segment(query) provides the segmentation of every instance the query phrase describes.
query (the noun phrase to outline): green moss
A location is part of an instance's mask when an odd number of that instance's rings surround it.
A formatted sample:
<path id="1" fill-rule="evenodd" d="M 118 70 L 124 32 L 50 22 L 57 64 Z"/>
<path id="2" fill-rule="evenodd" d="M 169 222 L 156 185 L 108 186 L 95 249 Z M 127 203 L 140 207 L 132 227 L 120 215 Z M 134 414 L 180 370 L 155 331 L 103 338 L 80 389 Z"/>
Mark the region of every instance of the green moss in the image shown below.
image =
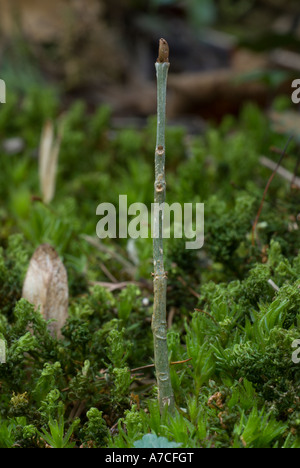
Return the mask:
<path id="1" fill-rule="evenodd" d="M 169 359 L 174 362 L 191 360 L 171 366 L 171 375 L 178 411 L 169 420 L 159 414 L 153 367 L 130 371 L 153 363 L 151 320 L 153 302 L 151 275 L 153 269 L 151 239 L 136 239 L 133 257 L 125 239 L 105 239 L 98 250 L 86 240 L 86 236 L 95 236 L 97 205 L 103 201 L 118 204 L 118 194 L 128 194 L 128 203 L 139 201 L 150 207 L 153 196 L 153 155 L 155 143 L 155 121 L 151 118 L 144 130 L 112 128 L 110 108 L 102 107 L 90 114 L 83 102 L 77 102 L 65 111 L 65 127 L 59 160 L 55 198 L 49 207 L 36 200 L 40 193 L 37 165 L 34 153 L 39 143 L 42 124 L 48 118 L 57 119 L 61 109 L 54 93 L 34 91 L 21 99 L 13 98 L 0 109 L 0 139 L 21 134 L 25 142 L 25 151 L 10 157 L 0 145 L 0 338 L 4 340 L 7 352 L 6 364 L 0 364 L 0 447 L 39 447 L 49 445 L 100 447 L 131 447 L 148 432 L 184 447 L 299 447 L 300 400 L 300 366 L 292 361 L 293 342 L 299 339 L 300 269 L 298 215 L 299 197 L 278 175 L 272 182 L 259 219 L 256 241 L 252 246 L 252 228 L 270 172 L 259 164 L 259 158 L 271 145 L 284 146 L 286 138 L 273 132 L 265 116 L 254 105 L 247 105 L 239 117 L 228 116 L 219 126 L 211 126 L 204 135 L 187 139 L 184 128 L 171 127 L 167 130 L 166 163 L 169 203 L 205 202 L 205 246 L 199 251 L 185 250 L 185 239 L 166 239 L 166 267 L 168 278 Z M 43 241 L 55 246 L 67 269 L 70 297 L 69 316 L 59 342 L 52 337 L 41 314 L 21 298 L 23 281 L 32 252 Z M 295 154 L 292 146 L 284 164 L 293 171 Z M 108 282 L 114 283 L 112 292 L 102 285 Z"/>

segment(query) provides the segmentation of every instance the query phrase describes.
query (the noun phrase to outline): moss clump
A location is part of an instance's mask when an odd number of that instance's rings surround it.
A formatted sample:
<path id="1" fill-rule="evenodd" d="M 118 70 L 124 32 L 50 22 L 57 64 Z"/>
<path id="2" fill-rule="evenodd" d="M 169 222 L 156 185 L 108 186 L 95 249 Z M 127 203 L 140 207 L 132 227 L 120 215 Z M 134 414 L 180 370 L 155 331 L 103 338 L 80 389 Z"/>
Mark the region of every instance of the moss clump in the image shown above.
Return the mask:
<path id="1" fill-rule="evenodd" d="M 0 337 L 6 345 L 6 364 L 0 364 L 0 447 L 38 448 L 47 446 L 80 447 L 131 447 L 147 433 L 155 434 L 183 447 L 270 447 L 299 448 L 300 394 L 300 366 L 292 361 L 293 343 L 299 339 L 300 269 L 298 212 L 300 195 L 278 177 L 274 178 L 261 213 L 256 242 L 252 245 L 252 228 L 270 172 L 259 164 L 260 154 L 266 154 L 270 145 L 284 146 L 287 137 L 273 133 L 264 115 L 252 105 L 246 106 L 239 118 L 228 117 L 217 127 L 212 125 L 204 135 L 191 138 L 187 149 L 184 128 L 167 129 L 168 203 L 205 203 L 205 246 L 199 251 L 186 251 L 183 238 L 166 240 L 168 281 L 169 360 L 188 362 L 171 365 L 171 376 L 177 407 L 174 417 L 167 419 L 159 413 L 153 366 L 153 351 L 151 324 L 153 301 L 151 275 L 153 268 L 151 239 L 136 239 L 128 245 L 127 239 L 105 239 L 96 247 L 86 240 L 95 235 L 97 205 L 104 200 L 118 205 L 119 194 L 128 194 L 128 203 L 139 201 L 150 207 L 153 194 L 152 167 L 155 126 L 152 118 L 143 130 L 113 128 L 108 107 L 91 113 L 78 101 L 66 111 L 66 123 L 59 161 L 55 198 L 49 207 L 37 200 L 40 194 L 37 164 L 33 156 L 39 142 L 42 120 L 59 116 L 58 102 L 52 93 L 36 91 L 19 100 L 13 99 L 0 109 L 0 139 L 22 134 L 26 147 L 20 155 L 8 156 L 0 144 Z M 70 297 L 69 316 L 59 341 L 52 337 L 40 313 L 21 297 L 23 280 L 32 252 L 42 242 L 48 242 L 59 252 L 68 272 Z M 294 166 L 295 150 L 292 146 L 285 163 L 291 171 Z"/>

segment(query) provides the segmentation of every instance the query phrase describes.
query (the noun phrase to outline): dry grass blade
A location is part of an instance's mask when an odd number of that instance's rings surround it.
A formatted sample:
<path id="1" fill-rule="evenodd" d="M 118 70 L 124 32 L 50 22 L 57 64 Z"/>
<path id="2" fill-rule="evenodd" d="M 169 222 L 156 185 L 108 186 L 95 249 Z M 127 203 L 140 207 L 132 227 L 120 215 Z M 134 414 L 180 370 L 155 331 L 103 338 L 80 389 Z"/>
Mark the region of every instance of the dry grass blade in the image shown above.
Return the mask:
<path id="1" fill-rule="evenodd" d="M 283 167 L 281 166 L 277 167 L 277 164 L 268 158 L 264 157 L 263 155 L 260 159 L 260 163 L 265 167 L 266 167 L 271 170 L 274 171 L 277 169 L 277 174 L 289 182 L 294 186 L 298 188 L 300 188 L 300 177 L 298 177 Z"/>
<path id="2" fill-rule="evenodd" d="M 119 254 L 116 250 L 108 247 L 102 243 L 99 239 L 86 235 L 85 236 L 84 234 L 80 236 L 87 242 L 95 248 L 101 252 L 102 252 L 112 258 L 113 258 L 124 267 L 125 270 L 133 277 L 134 277 L 137 269 L 134 265 L 123 256 Z"/>
<path id="3" fill-rule="evenodd" d="M 63 122 L 61 119 L 58 123 L 58 127 L 57 136 L 55 136 L 53 121 L 47 121 L 44 126 L 42 132 L 39 150 L 39 172 L 40 186 L 42 197 L 44 203 L 50 203 L 55 195 L 56 176 L 58 159 L 63 132 Z"/>
<path id="4" fill-rule="evenodd" d="M 291 141 L 293 140 L 294 136 L 290 136 L 287 142 L 279 160 L 276 166 L 267 183 L 264 191 L 261 203 L 254 222 L 252 229 L 252 244 L 254 247 L 255 243 L 255 237 L 256 229 L 261 213 L 264 203 L 267 194 L 272 181 L 276 174 L 284 157 L 285 157 L 287 149 Z"/>
<path id="5" fill-rule="evenodd" d="M 129 285 L 135 285 L 139 287 L 143 287 L 144 285 L 145 284 L 133 281 L 128 281 L 113 283 L 98 281 L 94 281 L 90 283 L 93 285 L 97 285 L 103 287 L 109 291 L 112 292 L 116 290 L 120 290 L 125 288 Z"/>

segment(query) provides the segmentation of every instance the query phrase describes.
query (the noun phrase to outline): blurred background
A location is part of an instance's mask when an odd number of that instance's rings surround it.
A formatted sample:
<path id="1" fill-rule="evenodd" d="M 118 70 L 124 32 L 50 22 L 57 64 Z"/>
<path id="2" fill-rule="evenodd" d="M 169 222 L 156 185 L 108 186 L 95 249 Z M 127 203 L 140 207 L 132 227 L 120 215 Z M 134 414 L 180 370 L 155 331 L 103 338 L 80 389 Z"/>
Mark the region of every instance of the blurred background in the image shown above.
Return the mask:
<path id="1" fill-rule="evenodd" d="M 143 118 L 155 113 L 155 76 L 154 63 L 156 59 L 159 37 L 165 37 L 170 44 L 170 67 L 168 113 L 170 118 L 187 118 L 191 126 L 191 117 L 219 119 L 225 114 L 238 112 L 245 101 L 253 100 L 261 106 L 266 106 L 278 94 L 291 95 L 291 79 L 300 77 L 300 10 L 298 0 L 109 0 L 53 0 L 47 3 L 36 0 L 0 0 L 0 73 L 10 90 L 24 93 L 35 84 L 55 87 L 59 90 L 63 107 L 77 97 L 83 98 L 91 110 L 103 103 L 111 105 L 114 117 Z"/>

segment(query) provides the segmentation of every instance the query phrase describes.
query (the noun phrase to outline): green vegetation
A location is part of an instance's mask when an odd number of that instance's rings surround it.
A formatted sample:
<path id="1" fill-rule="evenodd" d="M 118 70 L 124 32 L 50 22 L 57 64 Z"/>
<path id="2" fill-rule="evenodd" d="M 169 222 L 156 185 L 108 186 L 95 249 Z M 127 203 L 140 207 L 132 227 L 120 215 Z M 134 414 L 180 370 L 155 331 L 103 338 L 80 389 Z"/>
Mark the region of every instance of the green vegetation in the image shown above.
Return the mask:
<path id="1" fill-rule="evenodd" d="M 119 194 L 128 194 L 128 204 L 138 201 L 150 206 L 153 195 L 153 149 L 155 145 L 156 120 L 152 117 L 140 132 L 134 128 L 113 129 L 109 108 L 103 107 L 90 114 L 82 102 L 76 102 L 66 111 L 64 133 L 59 158 L 55 198 L 49 206 L 40 202 L 37 153 L 43 122 L 50 118 L 56 122 L 60 112 L 59 99 L 50 91 L 33 90 L 21 99 L 10 96 L 0 110 L 0 333 L 7 346 L 7 363 L 0 365 L 0 446 L 21 448 L 66 447 L 120 447 L 163 446 L 257 448 L 300 448 L 300 365 L 292 362 L 292 341 L 299 339 L 300 267 L 298 214 L 300 193 L 277 175 L 272 182 L 259 221 L 255 246 L 251 241 L 251 231 L 270 172 L 258 163 L 261 155 L 270 156 L 270 146 L 284 147 L 288 136 L 275 134 L 264 114 L 250 103 L 237 118 L 226 117 L 220 125 L 210 125 L 205 134 L 186 139 L 186 129 L 168 126 L 166 137 L 167 202 L 205 202 L 205 247 L 199 251 L 185 249 L 183 239 L 165 240 L 168 277 L 167 309 L 169 322 L 168 341 L 170 362 L 189 361 L 170 366 L 176 406 L 174 417 L 160 413 L 153 367 L 143 368 L 153 363 L 153 342 L 150 323 L 153 305 L 152 282 L 152 239 L 97 240 L 95 234 L 97 221 L 96 208 L 103 201 L 118 204 Z M 22 285 L 30 258 L 36 247 L 46 241 L 58 251 L 68 271 L 70 298 L 69 317 L 62 331 L 64 337 L 59 341 L 52 337 L 41 314 L 22 298 Z M 4 141 L 17 136 L 24 140 L 24 149 L 16 154 L 8 154 Z M 293 172 L 297 148 L 294 141 L 283 164 Z M 119 283 L 128 282 L 127 288 L 110 290 L 103 286 L 113 278 Z M 278 292 L 269 284 L 270 279 L 279 288 Z M 87 240 L 95 238 L 98 248 Z"/>

